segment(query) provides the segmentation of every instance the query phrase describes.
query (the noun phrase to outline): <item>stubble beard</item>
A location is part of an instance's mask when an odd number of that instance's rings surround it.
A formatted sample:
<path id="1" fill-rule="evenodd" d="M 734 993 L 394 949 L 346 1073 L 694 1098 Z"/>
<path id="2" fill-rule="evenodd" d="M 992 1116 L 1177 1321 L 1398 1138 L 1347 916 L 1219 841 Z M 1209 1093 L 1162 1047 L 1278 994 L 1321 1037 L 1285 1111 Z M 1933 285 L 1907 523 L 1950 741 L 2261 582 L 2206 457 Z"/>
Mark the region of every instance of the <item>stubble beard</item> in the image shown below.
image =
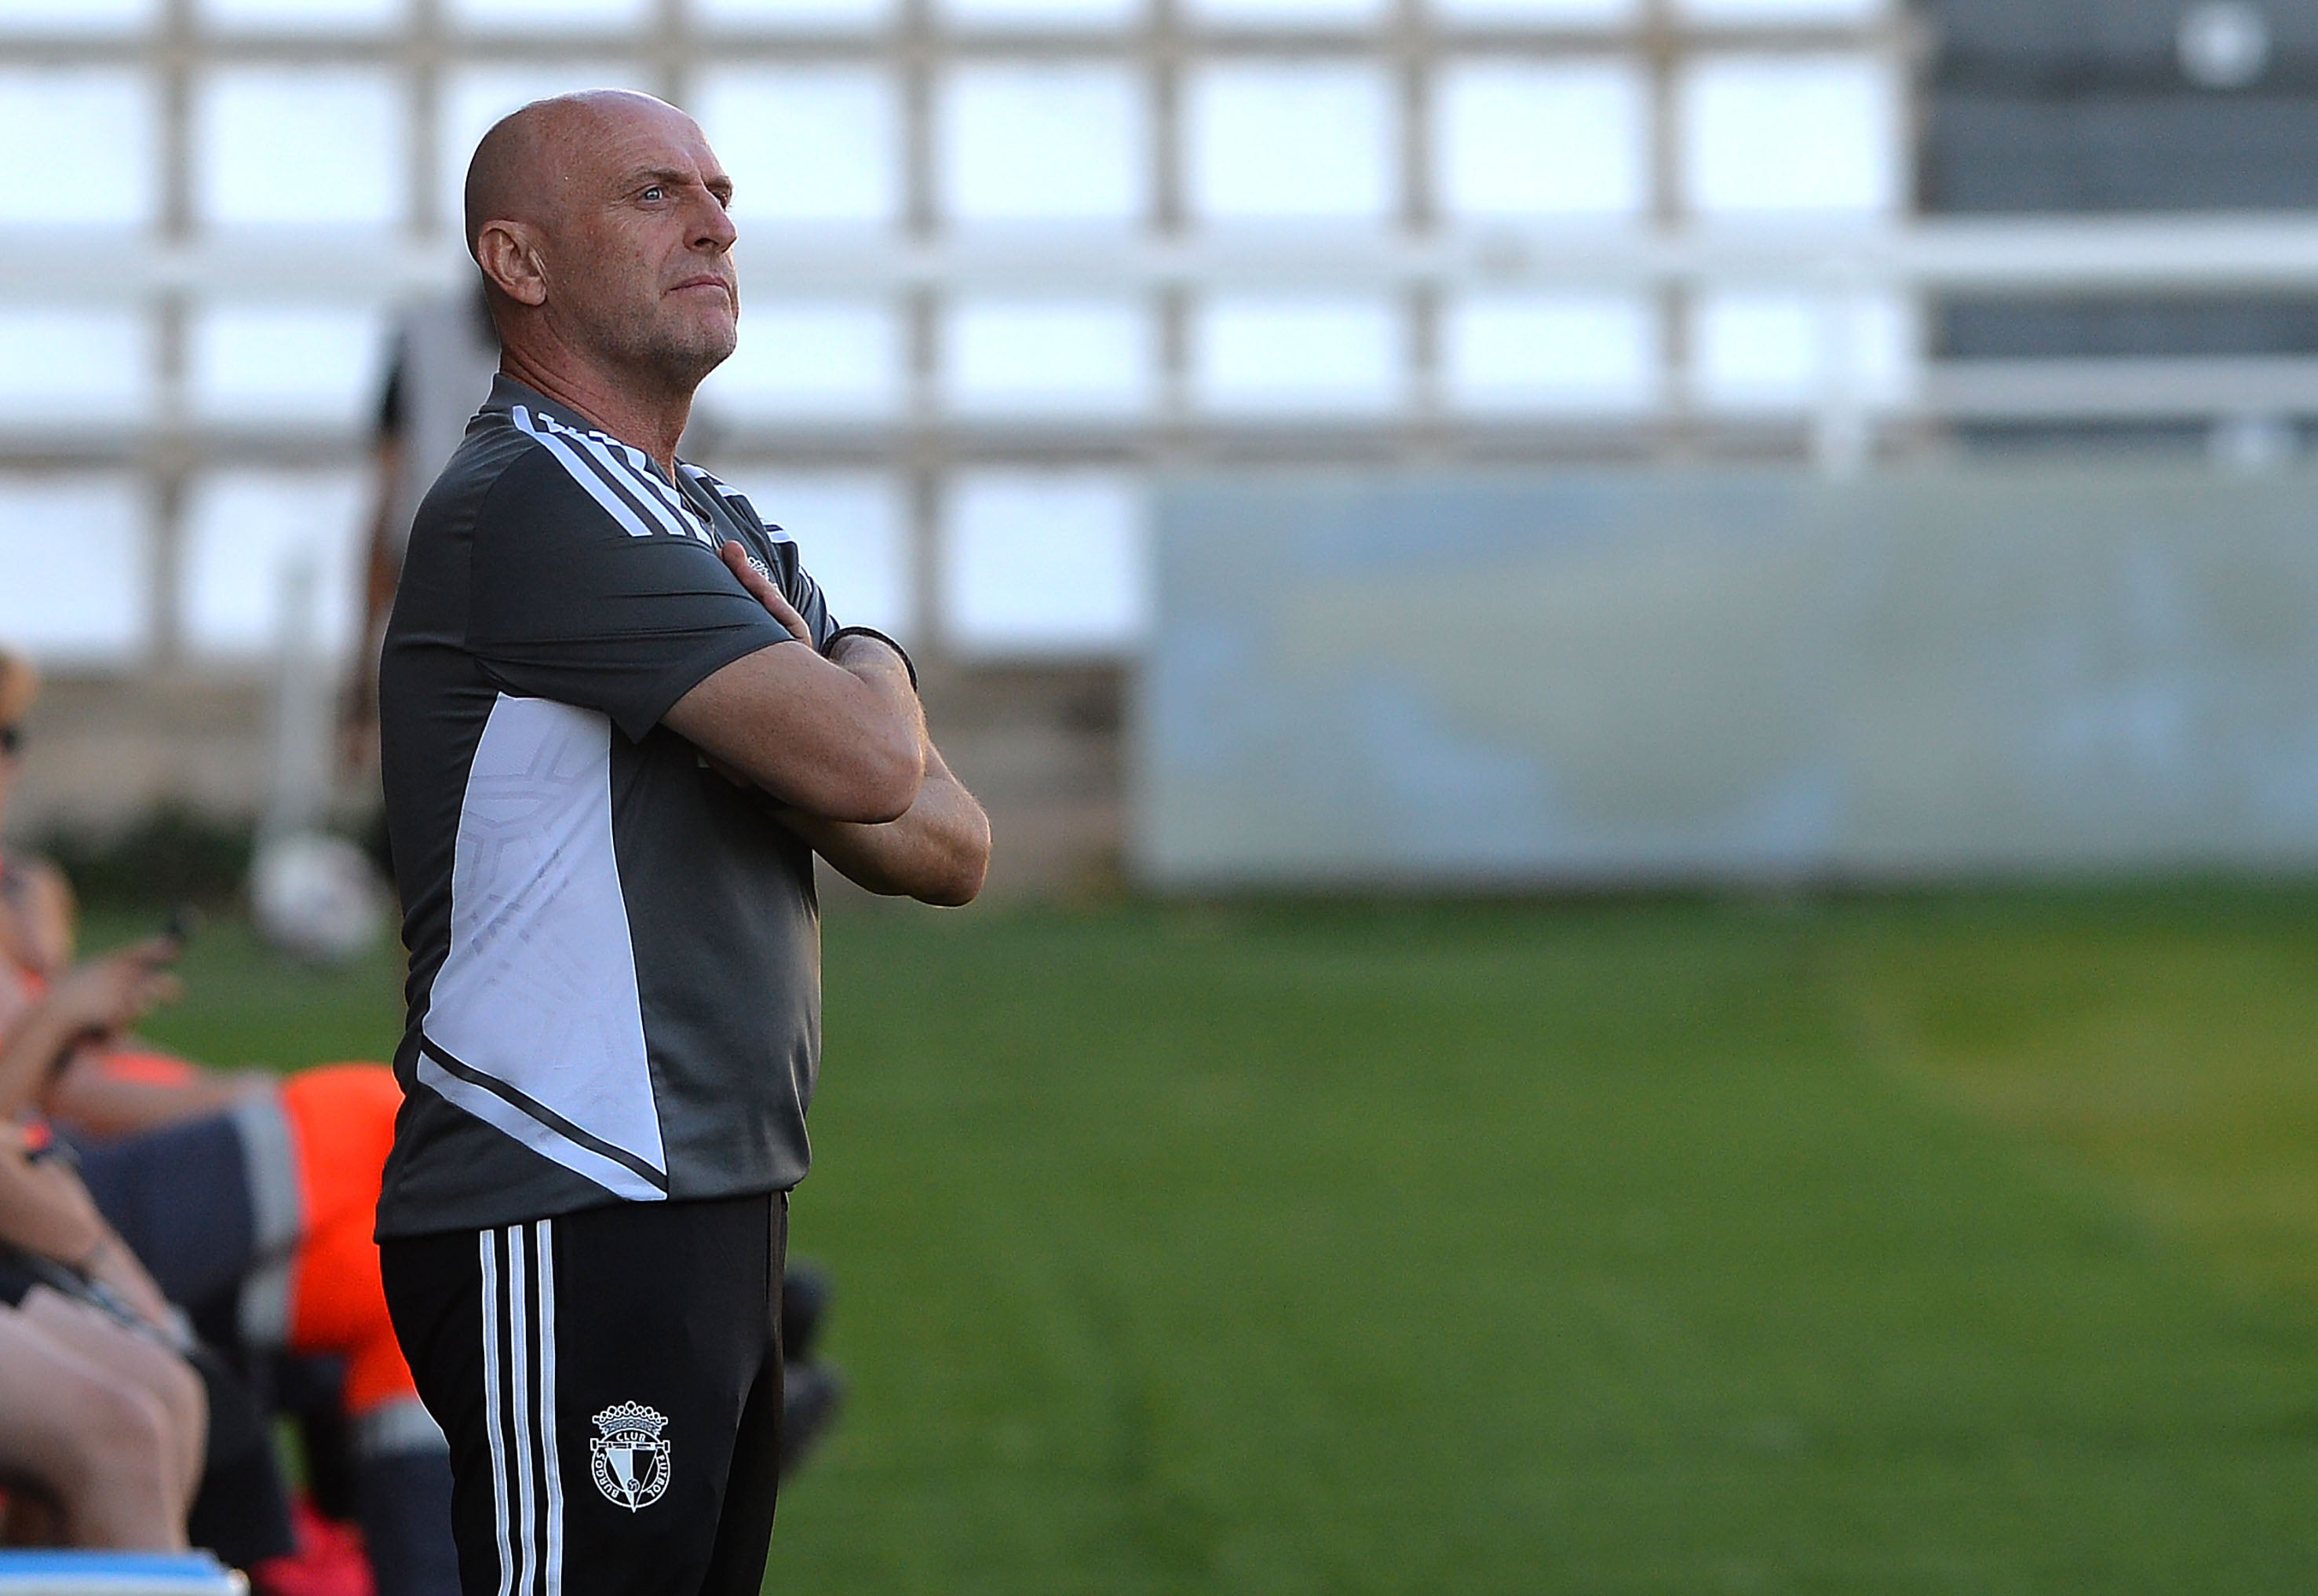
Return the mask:
<path id="1" fill-rule="evenodd" d="M 732 354 L 737 345 L 737 325 L 717 326 L 688 318 L 681 321 L 667 313 L 664 303 L 649 311 L 607 320 L 599 347 L 614 368 L 629 374 L 640 385 L 664 397 L 689 401 L 702 381 Z"/>

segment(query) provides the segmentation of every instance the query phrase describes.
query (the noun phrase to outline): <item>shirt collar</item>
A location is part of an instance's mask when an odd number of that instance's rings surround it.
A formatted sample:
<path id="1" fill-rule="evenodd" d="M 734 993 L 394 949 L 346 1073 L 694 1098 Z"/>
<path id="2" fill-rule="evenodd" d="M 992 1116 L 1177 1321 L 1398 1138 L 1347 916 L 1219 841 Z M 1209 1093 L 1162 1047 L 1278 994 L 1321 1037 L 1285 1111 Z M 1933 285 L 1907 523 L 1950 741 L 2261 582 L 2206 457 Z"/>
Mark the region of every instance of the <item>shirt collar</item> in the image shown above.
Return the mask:
<path id="1" fill-rule="evenodd" d="M 494 374 L 492 388 L 481 410 L 506 417 L 518 406 L 564 427 L 604 437 L 610 437 L 594 421 L 501 372 Z M 646 455 L 651 472 L 666 480 L 666 474 Z M 673 485 L 683 490 L 685 473 L 679 469 Z M 678 466 L 686 464 L 679 456 Z"/>

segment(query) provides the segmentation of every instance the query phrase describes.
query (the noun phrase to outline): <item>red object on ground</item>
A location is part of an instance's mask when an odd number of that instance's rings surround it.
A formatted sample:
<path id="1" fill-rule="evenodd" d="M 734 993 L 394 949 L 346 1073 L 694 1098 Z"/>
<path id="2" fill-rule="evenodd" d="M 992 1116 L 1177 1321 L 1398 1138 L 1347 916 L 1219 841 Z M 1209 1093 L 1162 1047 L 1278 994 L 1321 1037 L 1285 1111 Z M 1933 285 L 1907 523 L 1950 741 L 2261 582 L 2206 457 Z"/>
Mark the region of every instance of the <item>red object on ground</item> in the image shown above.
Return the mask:
<path id="1" fill-rule="evenodd" d="M 324 1518 L 301 1493 L 292 1502 L 292 1525 L 298 1546 L 292 1553 L 268 1560 L 249 1571 L 254 1596 L 375 1596 L 375 1581 L 358 1528 Z"/>

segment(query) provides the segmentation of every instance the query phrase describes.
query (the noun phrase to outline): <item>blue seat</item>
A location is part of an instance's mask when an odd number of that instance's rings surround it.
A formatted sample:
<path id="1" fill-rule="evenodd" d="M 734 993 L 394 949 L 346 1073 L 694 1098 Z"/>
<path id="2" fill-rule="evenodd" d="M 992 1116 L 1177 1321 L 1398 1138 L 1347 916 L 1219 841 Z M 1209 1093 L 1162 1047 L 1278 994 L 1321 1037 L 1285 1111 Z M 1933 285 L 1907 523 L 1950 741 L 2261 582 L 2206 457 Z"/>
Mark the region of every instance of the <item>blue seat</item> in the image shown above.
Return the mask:
<path id="1" fill-rule="evenodd" d="M 0 1596 L 247 1596 L 246 1579 L 205 1552 L 171 1554 L 58 1550 L 0 1550 Z"/>

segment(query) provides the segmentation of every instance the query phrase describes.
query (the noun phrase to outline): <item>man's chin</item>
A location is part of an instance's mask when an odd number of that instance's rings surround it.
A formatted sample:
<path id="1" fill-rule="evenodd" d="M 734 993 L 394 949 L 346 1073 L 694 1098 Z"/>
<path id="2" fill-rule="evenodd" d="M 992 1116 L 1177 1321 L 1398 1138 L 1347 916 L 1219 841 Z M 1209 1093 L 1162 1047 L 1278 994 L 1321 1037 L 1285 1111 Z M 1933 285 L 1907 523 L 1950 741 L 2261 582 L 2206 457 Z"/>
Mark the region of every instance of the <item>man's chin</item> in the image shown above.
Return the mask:
<path id="1" fill-rule="evenodd" d="M 696 382 L 705 377 L 731 357 L 737 348 L 737 333 L 729 329 L 723 337 L 706 340 L 689 352 L 697 373 Z"/>
<path id="2" fill-rule="evenodd" d="M 733 353 L 738 342 L 730 327 L 719 333 L 705 329 L 693 329 L 693 336 L 662 340 L 651 348 L 635 351 L 638 357 L 630 363 L 632 369 L 649 373 L 663 388 L 687 393 Z"/>
<path id="3" fill-rule="evenodd" d="M 671 342 L 681 347 L 685 357 L 699 363 L 703 374 L 729 358 L 737 347 L 737 315 L 726 311 L 717 314 L 696 318 Z"/>

